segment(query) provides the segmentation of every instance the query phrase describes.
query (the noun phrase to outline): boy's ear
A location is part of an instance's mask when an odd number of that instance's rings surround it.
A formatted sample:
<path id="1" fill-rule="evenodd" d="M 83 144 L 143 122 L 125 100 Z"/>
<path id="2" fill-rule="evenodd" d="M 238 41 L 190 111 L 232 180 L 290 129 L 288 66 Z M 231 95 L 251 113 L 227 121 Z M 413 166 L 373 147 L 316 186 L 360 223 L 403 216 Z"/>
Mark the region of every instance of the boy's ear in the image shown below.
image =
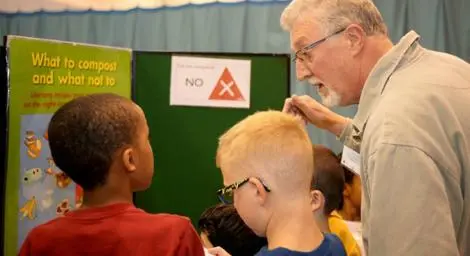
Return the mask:
<path id="1" fill-rule="evenodd" d="M 132 148 L 127 148 L 122 151 L 122 156 L 121 154 L 123 164 L 127 172 L 132 172 L 136 171 L 137 167 L 136 165 L 134 152 Z"/>
<path id="2" fill-rule="evenodd" d="M 322 212 L 325 204 L 325 198 L 322 193 L 318 190 L 311 190 L 311 202 L 312 212 L 315 212 L 319 210 Z"/>
<path id="3" fill-rule="evenodd" d="M 268 195 L 266 194 L 268 193 L 263 185 L 260 180 L 259 180 L 255 178 L 251 178 L 249 179 L 249 183 L 250 183 L 256 187 L 256 197 L 259 201 L 261 205 L 265 204 Z"/>

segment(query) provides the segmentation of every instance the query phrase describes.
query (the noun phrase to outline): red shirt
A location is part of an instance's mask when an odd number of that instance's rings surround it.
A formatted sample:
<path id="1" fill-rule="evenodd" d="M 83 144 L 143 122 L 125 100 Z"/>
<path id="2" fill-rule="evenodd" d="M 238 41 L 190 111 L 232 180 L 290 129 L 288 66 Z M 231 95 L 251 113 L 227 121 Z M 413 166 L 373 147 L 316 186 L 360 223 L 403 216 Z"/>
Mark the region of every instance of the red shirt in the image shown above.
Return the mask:
<path id="1" fill-rule="evenodd" d="M 20 250 L 19 256 L 32 255 L 39 256 L 43 255 L 52 256 L 96 255 L 103 256 L 107 255 L 128 256 L 134 255 L 143 256 L 147 255 L 168 256 L 172 255 L 191 256 L 203 256 L 204 254 L 200 240 L 188 218 L 167 214 L 149 214 L 129 204 L 116 204 L 108 206 L 74 211 L 35 228 L 29 233 Z"/>

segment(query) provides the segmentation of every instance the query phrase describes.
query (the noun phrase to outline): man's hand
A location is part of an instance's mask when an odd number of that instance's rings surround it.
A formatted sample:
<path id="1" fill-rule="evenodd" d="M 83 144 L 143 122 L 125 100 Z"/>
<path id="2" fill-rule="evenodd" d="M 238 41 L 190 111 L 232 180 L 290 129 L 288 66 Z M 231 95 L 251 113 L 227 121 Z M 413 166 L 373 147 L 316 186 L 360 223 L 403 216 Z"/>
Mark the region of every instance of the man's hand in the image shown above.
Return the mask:
<path id="1" fill-rule="evenodd" d="M 282 112 L 287 113 L 293 115 L 297 117 L 306 125 L 308 124 L 308 122 L 306 118 L 301 111 L 294 106 L 292 102 L 292 98 L 287 98 L 285 101 Z"/>
<path id="2" fill-rule="evenodd" d="M 340 115 L 335 113 L 309 96 L 306 95 L 300 96 L 293 95 L 291 98 L 286 99 L 284 107 L 283 112 L 292 114 L 298 116 L 300 116 L 303 120 L 308 122 L 321 129 L 327 130 L 338 137 L 350 121 L 349 119 Z"/>

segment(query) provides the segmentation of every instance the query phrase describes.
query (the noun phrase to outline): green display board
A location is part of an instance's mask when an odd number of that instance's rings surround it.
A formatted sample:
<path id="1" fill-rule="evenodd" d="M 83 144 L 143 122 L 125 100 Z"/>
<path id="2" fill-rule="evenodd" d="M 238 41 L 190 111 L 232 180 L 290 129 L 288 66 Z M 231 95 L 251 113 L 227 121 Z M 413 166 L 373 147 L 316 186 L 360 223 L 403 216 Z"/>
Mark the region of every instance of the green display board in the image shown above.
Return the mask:
<path id="1" fill-rule="evenodd" d="M 285 99 L 289 94 L 290 64 L 289 55 L 245 54 L 178 54 L 182 55 L 200 57 L 251 60 L 251 96 L 249 109 L 174 106 L 170 106 L 171 59 L 173 54 L 168 53 L 134 52 L 134 99 L 142 107 L 146 114 L 151 132 L 151 141 L 155 157 L 155 172 L 151 186 L 147 191 L 137 193 L 135 199 L 137 206 L 149 212 L 163 212 L 179 214 L 189 216 L 195 224 L 204 209 L 218 202 L 215 191 L 223 185 L 220 173 L 215 164 L 215 156 L 219 136 L 233 125 L 250 114 L 260 110 L 275 109 L 281 110 Z"/>
<path id="2" fill-rule="evenodd" d="M 51 156 L 48 144 L 47 126 L 52 115 L 61 105 L 75 98 L 86 94 L 111 92 L 131 98 L 131 49 L 115 48 L 14 36 L 8 36 L 6 40 L 9 77 L 8 83 L 9 95 L 7 118 L 8 116 L 6 189 L 5 210 L 5 247 L 2 255 L 12 256 L 17 254 L 19 249 L 30 230 L 37 226 L 64 214 L 64 212 L 78 208 L 81 203 L 82 191 L 56 167 Z"/>

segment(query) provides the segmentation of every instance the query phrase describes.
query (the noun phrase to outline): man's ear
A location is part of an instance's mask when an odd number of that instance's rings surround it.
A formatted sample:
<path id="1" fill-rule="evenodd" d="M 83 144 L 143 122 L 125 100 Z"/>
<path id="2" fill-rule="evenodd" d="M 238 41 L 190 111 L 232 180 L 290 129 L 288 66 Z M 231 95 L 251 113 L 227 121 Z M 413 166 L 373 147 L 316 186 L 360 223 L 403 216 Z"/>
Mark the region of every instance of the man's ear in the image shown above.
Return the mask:
<path id="1" fill-rule="evenodd" d="M 356 24 L 351 24 L 345 31 L 344 33 L 348 40 L 348 45 L 351 52 L 353 56 L 359 54 L 362 50 L 364 46 L 365 40 L 367 36 L 365 32 L 362 27 Z"/>
<path id="2" fill-rule="evenodd" d="M 135 172 L 137 169 L 134 152 L 132 148 L 127 148 L 122 151 L 122 156 L 121 154 L 123 164 L 127 172 Z"/>
<path id="3" fill-rule="evenodd" d="M 268 193 L 263 185 L 260 180 L 259 180 L 255 178 L 250 178 L 248 182 L 253 185 L 256 189 L 256 197 L 259 202 L 261 205 L 265 204 L 268 194 L 267 196 L 267 192 Z"/>
<path id="4" fill-rule="evenodd" d="M 318 190 L 311 190 L 311 202 L 312 212 L 315 212 L 319 210 L 323 210 L 325 203 L 325 199 L 322 193 Z"/>

